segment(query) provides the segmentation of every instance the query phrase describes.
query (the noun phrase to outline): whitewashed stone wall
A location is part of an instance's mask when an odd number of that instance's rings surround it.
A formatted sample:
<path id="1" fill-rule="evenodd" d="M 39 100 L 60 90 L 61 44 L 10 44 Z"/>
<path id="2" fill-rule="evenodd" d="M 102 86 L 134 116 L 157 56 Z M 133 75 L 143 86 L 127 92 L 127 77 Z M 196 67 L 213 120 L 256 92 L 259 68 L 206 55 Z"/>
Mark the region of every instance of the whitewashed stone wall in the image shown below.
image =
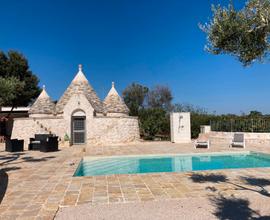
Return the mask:
<path id="1" fill-rule="evenodd" d="M 137 118 L 133 117 L 103 117 L 92 117 L 88 118 L 87 123 L 87 144 L 99 145 L 118 144 L 133 142 L 139 141 L 139 129 L 138 122 Z M 43 118 L 21 118 L 15 119 L 12 132 L 12 137 L 10 138 L 24 139 L 25 143 L 24 147 L 28 150 L 29 138 L 34 137 L 35 134 L 44 134 L 49 133 L 49 131 L 58 136 L 62 139 L 66 133 L 70 135 L 70 120 L 66 120 L 62 117 L 45 117 Z M 47 131 L 44 129 L 47 128 Z"/>
<path id="2" fill-rule="evenodd" d="M 135 117 L 124 116 L 122 117 L 113 117 L 105 116 L 103 117 L 94 117 L 93 125 L 91 126 L 90 126 L 92 130 L 93 136 L 88 136 L 88 143 L 94 144 L 97 145 L 116 144 L 123 143 L 135 142 L 139 140 L 139 130 L 138 119 Z"/>
<path id="3" fill-rule="evenodd" d="M 12 134 L 11 138 L 13 139 L 17 138 L 18 139 L 24 139 L 25 143 L 25 148 L 26 150 L 29 142 L 29 138 L 33 138 L 35 134 L 48 134 L 51 130 L 51 133 L 63 138 L 65 134 L 67 131 L 67 125 L 65 120 L 61 117 L 43 117 L 41 118 L 20 118 L 14 119 Z"/>
<path id="4" fill-rule="evenodd" d="M 249 145 L 270 144 L 270 133 L 254 133 L 244 132 L 245 136 L 246 144 Z M 233 137 L 234 132 L 217 132 L 211 131 L 209 137 L 211 141 L 212 144 L 229 144 Z"/>

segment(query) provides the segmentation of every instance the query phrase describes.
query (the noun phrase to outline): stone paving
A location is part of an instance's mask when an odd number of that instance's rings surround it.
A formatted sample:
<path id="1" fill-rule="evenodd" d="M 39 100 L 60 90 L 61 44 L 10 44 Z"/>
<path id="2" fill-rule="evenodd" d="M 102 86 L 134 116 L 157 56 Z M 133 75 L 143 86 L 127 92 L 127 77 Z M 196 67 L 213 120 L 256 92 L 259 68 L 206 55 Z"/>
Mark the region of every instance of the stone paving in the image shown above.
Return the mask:
<path id="1" fill-rule="evenodd" d="M 202 152 L 237 151 L 244 149 L 229 149 L 226 145 L 214 146 L 209 149 L 194 149 L 191 144 L 173 144 L 166 142 L 160 142 L 156 143 L 139 143 L 135 145 L 95 147 L 91 146 L 75 146 L 68 148 L 63 148 L 60 152 L 44 153 L 32 151 L 27 151 L 20 153 L 8 153 L 3 151 L 3 147 L 0 153 L 0 164 L 1 168 L 0 179 L 0 219 L 53 219 L 59 207 L 63 207 L 74 206 L 86 203 L 90 205 L 100 204 L 121 203 L 170 200 L 182 198 L 198 197 L 202 197 L 214 195 L 231 195 L 244 194 L 247 190 L 256 193 L 262 193 L 262 187 L 255 181 L 263 181 L 263 187 L 268 190 L 270 185 L 269 168 L 226 170 L 199 172 L 177 173 L 166 173 L 119 175 L 88 177 L 72 177 L 75 171 L 79 162 L 83 156 L 100 156 L 123 155 L 179 153 Z M 245 150 L 252 150 L 270 153 L 267 146 L 254 147 L 250 146 Z"/>

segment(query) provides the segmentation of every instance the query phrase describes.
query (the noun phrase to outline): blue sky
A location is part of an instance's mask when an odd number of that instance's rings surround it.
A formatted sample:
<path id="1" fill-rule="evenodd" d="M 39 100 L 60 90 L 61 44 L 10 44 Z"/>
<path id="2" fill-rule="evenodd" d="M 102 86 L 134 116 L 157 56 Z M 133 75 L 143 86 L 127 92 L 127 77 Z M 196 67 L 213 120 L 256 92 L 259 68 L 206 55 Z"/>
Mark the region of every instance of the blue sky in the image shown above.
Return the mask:
<path id="1" fill-rule="evenodd" d="M 251 67 L 245 69 L 235 58 L 228 56 L 215 56 L 203 51 L 207 36 L 198 29 L 198 22 L 205 23 L 211 16 L 211 4 L 226 4 L 230 1 L 206 0 L 195 1 L 167 0 L 92 0 L 55 0 L 39 1 L 33 0 L 15 1 L 11 0 L 7 1 L 0 0 L 0 50 L 6 51 L 13 49 L 21 52 L 28 58 L 31 69 L 40 77 L 40 85 L 45 84 L 48 92 L 54 99 L 58 99 L 65 90 L 76 73 L 78 64 L 82 63 L 85 74 L 102 100 L 109 90 L 111 85 L 111 81 L 115 81 L 119 94 L 129 83 L 136 82 L 151 87 L 157 84 L 167 85 L 173 90 L 174 102 L 189 103 L 206 108 L 209 112 L 226 113 L 241 113 L 256 109 L 265 113 L 270 113 L 270 73 L 269 62 L 264 64 L 255 64 Z M 246 1 L 238 0 L 236 7 L 242 7 Z"/>

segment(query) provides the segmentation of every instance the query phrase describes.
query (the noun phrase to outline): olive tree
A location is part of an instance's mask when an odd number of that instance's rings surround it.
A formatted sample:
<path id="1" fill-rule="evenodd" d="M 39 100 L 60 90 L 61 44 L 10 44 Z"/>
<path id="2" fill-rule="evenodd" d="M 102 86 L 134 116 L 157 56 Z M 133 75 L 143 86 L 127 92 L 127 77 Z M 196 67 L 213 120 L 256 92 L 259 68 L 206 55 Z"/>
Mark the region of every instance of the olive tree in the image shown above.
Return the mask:
<path id="1" fill-rule="evenodd" d="M 234 56 L 245 66 L 251 65 L 255 61 L 264 61 L 269 53 L 270 47 L 269 37 L 270 29 L 270 0 L 249 0 L 241 10 L 236 10 L 231 2 L 226 8 L 219 5 L 212 7 L 213 16 L 209 23 L 199 26 L 207 35 L 208 42 L 206 46 L 206 50 L 211 53 L 216 55 L 223 54 L 228 54 Z"/>

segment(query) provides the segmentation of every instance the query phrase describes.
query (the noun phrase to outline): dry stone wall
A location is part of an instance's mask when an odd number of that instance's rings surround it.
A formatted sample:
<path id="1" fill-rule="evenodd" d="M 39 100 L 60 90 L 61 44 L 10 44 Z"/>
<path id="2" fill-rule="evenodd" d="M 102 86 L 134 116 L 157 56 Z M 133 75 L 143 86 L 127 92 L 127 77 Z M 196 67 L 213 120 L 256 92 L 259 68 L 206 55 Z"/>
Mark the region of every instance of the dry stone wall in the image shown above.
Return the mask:
<path id="1" fill-rule="evenodd" d="M 135 142 L 139 140 L 139 130 L 138 119 L 134 117 L 92 117 L 87 120 L 87 144 L 99 145 L 120 144 Z M 13 128 L 12 133 L 12 138 L 23 139 L 25 140 L 25 148 L 26 150 L 29 142 L 29 138 L 34 137 L 35 134 L 44 134 L 49 133 L 49 131 L 63 139 L 64 135 L 70 133 L 69 129 L 70 129 L 69 121 L 66 120 L 62 117 L 44 117 L 42 118 L 19 118 L 14 120 Z"/>
<path id="2" fill-rule="evenodd" d="M 25 143 L 25 148 L 26 150 L 29 142 L 29 138 L 33 138 L 35 134 L 47 134 L 50 132 L 60 137 L 61 138 L 63 138 L 66 132 L 67 125 L 63 118 L 57 117 L 45 117 L 41 118 L 20 118 L 14 119 L 12 134 L 11 138 L 24 139 Z"/>
<path id="3" fill-rule="evenodd" d="M 93 124 L 91 127 L 92 131 L 88 131 L 94 134 L 93 136 L 88 136 L 88 143 L 99 145 L 116 144 L 124 143 L 135 142 L 139 140 L 139 130 L 138 119 L 135 117 L 131 117 L 125 116 L 127 117 L 94 117 Z"/>
<path id="4" fill-rule="evenodd" d="M 244 132 L 245 136 L 246 144 L 249 145 L 261 145 L 270 144 L 270 133 L 254 133 Z M 217 132 L 211 131 L 209 137 L 211 141 L 212 144 L 226 144 L 228 145 L 232 139 L 234 133 L 232 132 Z"/>

